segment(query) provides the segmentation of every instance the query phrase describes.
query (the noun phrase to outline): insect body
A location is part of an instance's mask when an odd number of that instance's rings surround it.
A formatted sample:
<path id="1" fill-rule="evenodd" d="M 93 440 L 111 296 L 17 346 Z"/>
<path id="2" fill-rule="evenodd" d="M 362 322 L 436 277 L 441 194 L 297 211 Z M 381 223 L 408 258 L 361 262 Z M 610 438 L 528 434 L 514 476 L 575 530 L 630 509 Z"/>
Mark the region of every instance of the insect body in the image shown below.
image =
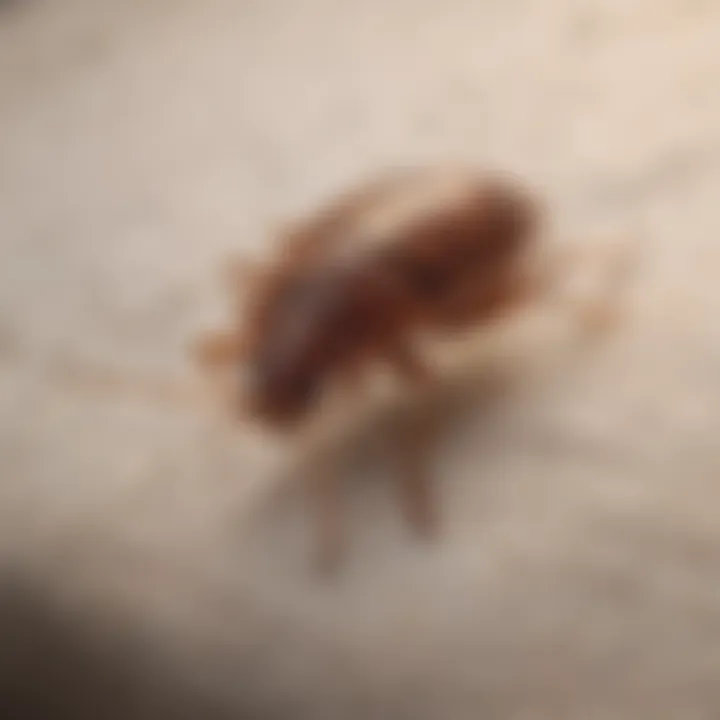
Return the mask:
<path id="1" fill-rule="evenodd" d="M 417 349 L 416 338 L 423 333 L 451 335 L 483 326 L 536 297 L 538 290 L 532 259 L 540 235 L 541 209 L 532 194 L 509 180 L 468 173 L 420 170 L 389 175 L 344 195 L 310 217 L 286 230 L 274 256 L 264 265 L 232 276 L 239 306 L 237 326 L 228 333 L 208 337 L 201 347 L 201 357 L 206 366 L 235 365 L 242 369 L 240 404 L 265 425 L 290 431 L 304 428 L 319 409 L 324 392 L 331 386 L 361 387 L 362 376 L 375 364 L 385 363 L 413 387 L 428 385 L 434 373 Z M 400 485 L 409 520 L 424 535 L 434 530 L 436 512 L 428 470 L 433 418 L 415 417 L 399 430 L 396 444 L 401 462 Z M 326 569 L 339 559 L 339 530 L 336 480 L 319 471 L 315 481 L 320 537 L 318 561 Z"/>
<path id="2" fill-rule="evenodd" d="M 247 364 L 246 403 L 255 416 L 271 424 L 282 425 L 300 422 L 311 413 L 328 383 L 353 379 L 375 362 L 386 362 L 403 378 L 415 382 L 426 380 L 430 374 L 412 344 L 418 331 L 455 332 L 487 321 L 514 305 L 524 291 L 523 259 L 536 234 L 538 207 L 533 199 L 510 182 L 457 173 L 448 174 L 418 171 L 381 180 L 346 195 L 310 219 L 293 227 L 282 241 L 276 261 L 259 272 L 247 294 L 245 323 L 240 340 Z"/>

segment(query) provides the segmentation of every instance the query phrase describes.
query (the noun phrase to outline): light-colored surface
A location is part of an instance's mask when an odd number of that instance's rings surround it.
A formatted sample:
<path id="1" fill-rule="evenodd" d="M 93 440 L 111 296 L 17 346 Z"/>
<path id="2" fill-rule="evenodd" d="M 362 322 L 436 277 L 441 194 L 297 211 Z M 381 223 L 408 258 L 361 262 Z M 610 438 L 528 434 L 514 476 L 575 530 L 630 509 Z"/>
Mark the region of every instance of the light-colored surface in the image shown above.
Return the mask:
<path id="1" fill-rule="evenodd" d="M 288 718 L 712 718 L 720 712 L 720 472 L 717 409 L 720 360 L 717 190 L 720 177 L 720 6 L 693 0 L 393 0 L 245 0 L 61 0 L 20 3 L 0 13 L 0 458 L 0 538 L 3 553 L 47 575 L 78 602 L 143 628 L 213 692 Z M 311 206 L 339 186 L 387 164 L 456 159 L 513 169 L 543 187 L 565 233 L 644 232 L 650 241 L 629 324 L 597 355 L 562 352 L 489 408 L 479 405 L 451 432 L 439 462 L 446 536 L 430 549 L 411 542 L 395 515 L 383 482 L 358 482 L 349 499 L 354 543 L 346 572 L 334 588 L 312 583 L 306 572 L 303 515 L 294 499 L 245 528 L 235 520 L 245 484 L 263 480 L 250 435 L 218 428 L 208 415 L 118 394 L 81 393 L 59 381 L 53 367 L 68 360 L 133 373 L 184 373 L 184 343 L 215 316 L 215 266 L 226 250 L 243 246 L 261 253 L 268 224 Z"/>

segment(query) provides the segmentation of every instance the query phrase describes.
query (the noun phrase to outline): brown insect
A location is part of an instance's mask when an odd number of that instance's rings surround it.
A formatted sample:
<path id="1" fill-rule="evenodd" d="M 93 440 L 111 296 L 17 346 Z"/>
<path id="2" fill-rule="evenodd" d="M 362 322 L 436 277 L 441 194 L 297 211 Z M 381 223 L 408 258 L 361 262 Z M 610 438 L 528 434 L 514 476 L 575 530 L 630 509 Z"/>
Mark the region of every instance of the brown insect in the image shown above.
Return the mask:
<path id="1" fill-rule="evenodd" d="M 390 174 L 343 195 L 311 217 L 286 229 L 274 255 L 266 265 L 234 264 L 232 278 L 236 301 L 234 326 L 229 332 L 206 336 L 200 344 L 199 357 L 206 369 L 236 368 L 242 379 L 235 406 L 269 427 L 298 435 L 321 410 L 323 399 L 332 387 L 357 395 L 372 367 L 383 363 L 408 387 L 422 391 L 434 382 L 434 371 L 417 348 L 419 334 L 455 335 L 490 323 L 533 300 L 542 290 L 532 262 L 542 226 L 542 208 L 532 193 L 510 179 L 457 171 L 417 170 Z M 409 521 L 425 536 L 434 531 L 437 518 L 427 471 L 434 419 L 424 414 L 409 419 L 397 436 L 397 448 L 403 462 L 399 480 Z M 319 537 L 318 561 L 325 570 L 337 563 L 341 547 L 335 478 L 319 472 L 313 483 L 317 505 Z"/>

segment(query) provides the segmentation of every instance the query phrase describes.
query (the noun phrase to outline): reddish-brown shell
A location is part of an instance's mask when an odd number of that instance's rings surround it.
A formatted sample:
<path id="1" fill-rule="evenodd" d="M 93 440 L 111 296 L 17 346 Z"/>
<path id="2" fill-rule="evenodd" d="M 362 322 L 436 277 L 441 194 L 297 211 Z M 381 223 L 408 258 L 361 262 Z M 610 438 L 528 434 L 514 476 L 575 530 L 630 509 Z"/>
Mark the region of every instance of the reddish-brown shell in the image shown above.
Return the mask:
<path id="1" fill-rule="evenodd" d="M 521 284 L 522 257 L 534 237 L 538 221 L 538 205 L 529 193 L 511 181 L 462 172 L 444 172 L 428 170 L 392 174 L 346 194 L 304 222 L 294 225 L 282 239 L 277 255 L 248 291 L 243 343 L 249 372 L 247 388 L 251 410 L 268 421 L 302 419 L 331 377 L 355 370 L 371 360 L 388 360 L 404 371 L 409 370 L 413 334 L 420 328 L 449 333 L 484 322 L 510 304 Z"/>

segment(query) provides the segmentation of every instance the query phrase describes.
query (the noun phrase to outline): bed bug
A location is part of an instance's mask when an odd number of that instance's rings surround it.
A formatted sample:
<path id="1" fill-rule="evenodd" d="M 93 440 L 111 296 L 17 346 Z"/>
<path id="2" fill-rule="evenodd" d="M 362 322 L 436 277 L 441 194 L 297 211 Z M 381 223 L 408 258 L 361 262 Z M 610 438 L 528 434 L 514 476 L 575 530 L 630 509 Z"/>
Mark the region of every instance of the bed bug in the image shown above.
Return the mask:
<path id="1" fill-rule="evenodd" d="M 418 335 L 453 336 L 488 325 L 531 302 L 544 289 L 532 262 L 542 233 L 544 208 L 534 193 L 513 178 L 470 171 L 426 169 L 390 172 L 340 195 L 308 217 L 290 225 L 282 232 L 272 255 L 265 263 L 236 260 L 231 275 L 235 303 L 232 329 L 204 337 L 198 348 L 199 360 L 207 368 L 233 367 L 240 379 L 235 408 L 269 428 L 299 435 L 321 408 L 329 388 L 345 390 L 349 398 L 362 392 L 364 377 L 380 364 L 411 390 L 420 392 L 434 383 L 435 371 L 418 349 Z M 431 536 L 438 521 L 428 468 L 433 428 L 432 417 L 415 416 L 398 433 L 396 446 L 402 460 L 399 479 L 408 518 L 419 533 Z M 312 482 L 318 513 L 318 564 L 326 569 L 337 565 L 341 545 L 335 479 L 320 471 Z"/>

